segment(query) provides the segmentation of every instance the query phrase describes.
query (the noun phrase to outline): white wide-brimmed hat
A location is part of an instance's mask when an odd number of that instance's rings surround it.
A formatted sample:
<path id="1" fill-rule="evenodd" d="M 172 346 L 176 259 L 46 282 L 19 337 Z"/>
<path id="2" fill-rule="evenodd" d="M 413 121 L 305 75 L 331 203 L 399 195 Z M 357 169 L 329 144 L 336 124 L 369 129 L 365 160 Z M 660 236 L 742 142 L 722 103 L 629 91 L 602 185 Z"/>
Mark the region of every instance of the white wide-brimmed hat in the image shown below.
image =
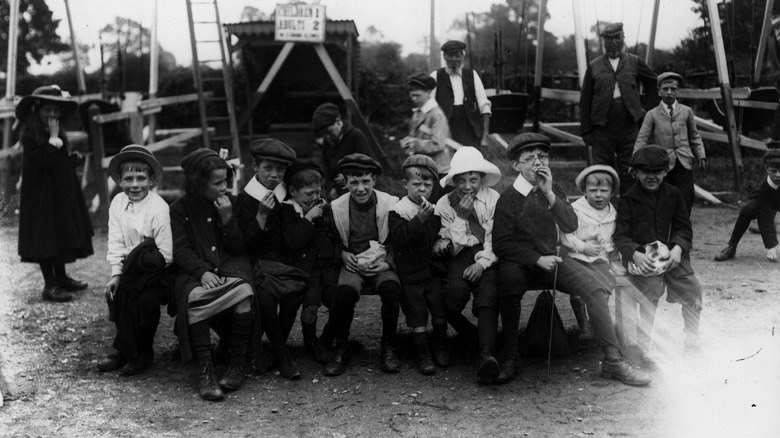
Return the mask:
<path id="1" fill-rule="evenodd" d="M 482 185 L 488 187 L 495 185 L 500 181 L 502 175 L 500 169 L 495 165 L 485 159 L 479 150 L 474 147 L 468 146 L 464 146 L 456 151 L 451 160 L 449 173 L 439 181 L 442 187 L 446 187 L 447 185 L 454 186 L 453 178 L 457 175 L 469 172 L 480 172 L 484 174 Z"/>

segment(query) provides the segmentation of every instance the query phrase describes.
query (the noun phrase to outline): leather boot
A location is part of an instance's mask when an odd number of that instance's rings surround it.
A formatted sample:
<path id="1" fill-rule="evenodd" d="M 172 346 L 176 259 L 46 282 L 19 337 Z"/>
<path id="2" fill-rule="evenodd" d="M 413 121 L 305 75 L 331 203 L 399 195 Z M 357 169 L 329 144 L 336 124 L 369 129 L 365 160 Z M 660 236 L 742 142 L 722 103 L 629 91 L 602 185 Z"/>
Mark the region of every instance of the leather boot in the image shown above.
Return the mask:
<path id="1" fill-rule="evenodd" d="M 450 358 L 447 342 L 447 338 L 446 335 L 442 336 L 434 334 L 432 337 L 433 353 L 434 360 L 436 364 L 443 368 L 449 367 L 451 363 Z"/>
<path id="2" fill-rule="evenodd" d="M 493 349 L 490 347 L 483 347 L 480 351 L 480 361 L 477 374 L 478 378 L 478 383 L 483 384 L 491 383 L 499 376 L 499 366 L 497 360 L 495 359 Z"/>
<path id="3" fill-rule="evenodd" d="M 43 301 L 62 302 L 67 302 L 72 300 L 73 296 L 58 286 L 43 287 L 42 296 Z"/>
<path id="4" fill-rule="evenodd" d="M 278 363 L 278 367 L 281 377 L 290 380 L 297 380 L 301 378 L 301 374 L 291 357 L 288 355 L 282 358 Z"/>
<path id="5" fill-rule="evenodd" d="M 137 375 L 142 373 L 152 365 L 154 361 L 154 353 L 152 352 L 142 351 L 135 360 L 128 362 L 121 368 L 120 373 L 127 376 Z"/>
<path id="6" fill-rule="evenodd" d="M 333 356 L 332 352 L 323 344 L 319 340 L 315 339 L 313 346 L 312 345 L 313 356 L 316 361 L 324 365 L 331 361 Z"/>
<path id="7" fill-rule="evenodd" d="M 242 386 L 246 367 L 246 354 L 239 354 L 231 357 L 229 366 L 226 372 L 217 384 L 226 392 L 238 390 Z"/>
<path id="8" fill-rule="evenodd" d="M 729 243 L 725 248 L 715 255 L 714 260 L 717 261 L 724 261 L 735 258 L 736 252 L 736 246 Z"/>
<path id="9" fill-rule="evenodd" d="M 220 401 L 224 399 L 224 395 L 218 384 L 216 382 L 214 366 L 210 359 L 204 363 L 201 363 L 202 370 L 199 379 L 199 394 L 204 400 L 211 401 Z"/>
<path id="10" fill-rule="evenodd" d="M 431 375 L 435 374 L 435 367 L 432 359 L 431 354 L 429 347 L 427 343 L 421 343 L 416 345 L 418 354 L 417 361 L 418 368 L 421 374 L 426 375 Z"/>
<path id="11" fill-rule="evenodd" d="M 496 379 L 496 383 L 507 383 L 514 379 L 514 377 L 518 374 L 519 366 L 519 352 L 516 345 L 514 346 L 506 346 L 502 355 L 503 359 L 500 364 L 500 368 L 498 376 Z"/>
<path id="12" fill-rule="evenodd" d="M 619 380 L 625 384 L 633 386 L 644 386 L 649 384 L 652 380 L 649 374 L 635 367 L 622 357 L 614 359 L 604 359 L 601 364 L 601 377 L 603 378 Z"/>
<path id="13" fill-rule="evenodd" d="M 347 340 L 342 340 L 336 339 L 331 360 L 327 364 L 325 368 L 325 376 L 337 376 L 342 374 L 345 372 L 349 359 L 349 346 Z"/>
<path id="14" fill-rule="evenodd" d="M 592 330 L 585 303 L 580 299 L 576 297 L 572 297 L 570 301 L 574 315 L 578 323 L 579 331 L 578 342 L 583 343 L 594 339 L 594 334 Z"/>
<path id="15" fill-rule="evenodd" d="M 65 276 L 64 279 L 57 282 L 59 287 L 69 292 L 76 292 L 85 290 L 88 286 L 88 283 L 76 280 L 69 276 Z"/>
<path id="16" fill-rule="evenodd" d="M 381 342 L 381 367 L 384 372 L 389 373 L 396 373 L 400 371 L 401 365 L 400 361 L 397 355 L 395 342 L 393 341 L 383 339 Z"/>

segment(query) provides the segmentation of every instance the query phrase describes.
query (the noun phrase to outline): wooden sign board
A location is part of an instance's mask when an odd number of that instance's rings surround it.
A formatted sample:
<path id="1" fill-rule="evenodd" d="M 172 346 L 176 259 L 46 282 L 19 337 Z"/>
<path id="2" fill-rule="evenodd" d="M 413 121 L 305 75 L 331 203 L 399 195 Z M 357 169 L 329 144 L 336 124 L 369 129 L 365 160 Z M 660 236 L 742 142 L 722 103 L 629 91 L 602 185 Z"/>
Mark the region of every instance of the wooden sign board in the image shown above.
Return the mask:
<path id="1" fill-rule="evenodd" d="M 275 14 L 275 41 L 323 43 L 325 40 L 325 26 L 326 22 L 324 5 L 288 4 L 277 4 Z"/>

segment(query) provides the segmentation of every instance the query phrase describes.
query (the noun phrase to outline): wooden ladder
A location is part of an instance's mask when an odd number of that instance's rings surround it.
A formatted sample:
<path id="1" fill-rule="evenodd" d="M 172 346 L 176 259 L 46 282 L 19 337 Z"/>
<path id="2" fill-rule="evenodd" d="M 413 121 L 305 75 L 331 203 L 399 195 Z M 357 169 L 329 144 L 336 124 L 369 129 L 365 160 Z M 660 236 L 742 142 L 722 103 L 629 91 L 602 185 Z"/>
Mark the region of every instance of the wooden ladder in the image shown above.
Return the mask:
<path id="1" fill-rule="evenodd" d="M 202 128 L 203 146 L 217 150 L 221 148 L 229 149 L 231 157 L 241 157 L 238 128 L 236 121 L 236 115 L 232 68 L 232 63 L 226 44 L 226 37 L 220 20 L 217 0 L 185 0 L 187 9 L 190 33 L 194 84 L 198 95 L 200 123 Z M 216 47 L 219 51 L 217 56 Z"/>

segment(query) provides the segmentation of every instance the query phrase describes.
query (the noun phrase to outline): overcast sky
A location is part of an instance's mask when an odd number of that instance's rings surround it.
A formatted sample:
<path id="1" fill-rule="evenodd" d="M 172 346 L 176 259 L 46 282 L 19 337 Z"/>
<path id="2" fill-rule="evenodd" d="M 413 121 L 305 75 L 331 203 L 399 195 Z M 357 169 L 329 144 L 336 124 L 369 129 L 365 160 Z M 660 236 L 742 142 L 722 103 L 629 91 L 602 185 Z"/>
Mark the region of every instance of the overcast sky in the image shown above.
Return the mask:
<path id="1" fill-rule="evenodd" d="M 401 43 L 404 54 L 425 51 L 425 39 L 429 33 L 430 3 L 426 0 L 322 0 L 329 19 L 354 20 L 362 38 L 367 37 L 366 28 L 373 26 L 384 35 L 384 40 Z M 636 42 L 648 42 L 654 0 L 548 0 L 548 9 L 551 16 L 545 25 L 546 29 L 559 37 L 574 34 L 573 1 L 579 1 L 582 5 L 584 28 L 587 32 L 597 21 L 623 21 L 628 45 L 633 47 Z M 154 0 L 69 0 L 77 40 L 81 43 L 94 45 L 91 70 L 98 68 L 98 30 L 118 16 L 136 19 L 148 28 L 152 23 Z M 188 65 L 192 62 L 185 0 L 159 0 L 158 25 L 159 41 L 164 49 L 174 54 L 178 64 Z M 663 49 L 673 48 L 681 40 L 687 36 L 690 29 L 701 24 L 701 20 L 690 10 L 694 3 L 689 0 L 661 0 L 656 47 Z M 436 0 L 436 36 L 439 41 L 465 36 L 451 30 L 453 20 L 464 17 L 467 12 L 484 12 L 501 0 Z M 218 0 L 222 23 L 238 22 L 244 6 L 252 6 L 270 15 L 278 2 L 265 0 Z M 46 0 L 56 17 L 62 20 L 58 33 L 66 40 L 70 40 L 64 0 Z M 58 68 L 54 63 L 42 68 L 32 68 L 33 73 Z M 527 17 L 535 21 L 537 17 Z"/>

